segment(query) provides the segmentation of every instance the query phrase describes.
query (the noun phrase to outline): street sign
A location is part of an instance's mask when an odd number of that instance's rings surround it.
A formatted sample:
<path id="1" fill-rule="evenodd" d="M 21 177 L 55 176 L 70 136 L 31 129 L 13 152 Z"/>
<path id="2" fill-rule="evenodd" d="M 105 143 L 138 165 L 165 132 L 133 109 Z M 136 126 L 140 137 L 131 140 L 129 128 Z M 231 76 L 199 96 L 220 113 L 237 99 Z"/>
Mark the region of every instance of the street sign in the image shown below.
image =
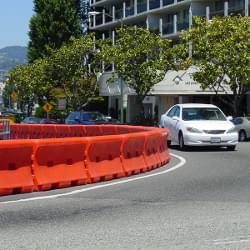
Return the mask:
<path id="1" fill-rule="evenodd" d="M 66 99 L 64 98 L 59 98 L 58 101 L 58 109 L 61 110 L 65 110 L 66 108 Z"/>
<path id="2" fill-rule="evenodd" d="M 50 103 L 49 104 L 48 102 L 44 104 L 43 108 L 47 113 L 51 111 L 53 107 Z"/>
<path id="3" fill-rule="evenodd" d="M 11 94 L 12 101 L 15 102 L 17 97 L 17 94 L 14 90 Z"/>

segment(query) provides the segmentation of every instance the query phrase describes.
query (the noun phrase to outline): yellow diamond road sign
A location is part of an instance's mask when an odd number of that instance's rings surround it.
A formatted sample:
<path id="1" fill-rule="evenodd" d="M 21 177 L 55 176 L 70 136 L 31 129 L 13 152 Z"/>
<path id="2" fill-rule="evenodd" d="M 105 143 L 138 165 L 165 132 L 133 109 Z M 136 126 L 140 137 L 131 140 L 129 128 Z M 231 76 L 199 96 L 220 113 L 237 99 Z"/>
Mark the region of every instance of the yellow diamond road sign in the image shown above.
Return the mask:
<path id="1" fill-rule="evenodd" d="M 47 113 L 51 111 L 53 107 L 52 106 L 51 104 L 47 102 L 46 104 L 45 102 L 45 106 L 44 104 L 43 108 Z"/>
<path id="2" fill-rule="evenodd" d="M 14 101 L 15 103 L 17 96 L 17 94 L 14 90 L 11 94 L 12 101 Z"/>

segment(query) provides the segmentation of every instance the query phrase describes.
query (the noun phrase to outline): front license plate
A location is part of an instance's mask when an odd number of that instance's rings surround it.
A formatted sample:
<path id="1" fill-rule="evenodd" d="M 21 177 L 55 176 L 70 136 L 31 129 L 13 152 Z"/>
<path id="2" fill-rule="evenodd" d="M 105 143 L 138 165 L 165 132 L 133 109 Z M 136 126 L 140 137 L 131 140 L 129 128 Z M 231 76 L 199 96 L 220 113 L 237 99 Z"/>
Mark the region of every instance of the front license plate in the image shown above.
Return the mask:
<path id="1" fill-rule="evenodd" d="M 210 140 L 211 143 L 220 143 L 221 142 L 221 138 L 219 137 L 211 137 Z"/>

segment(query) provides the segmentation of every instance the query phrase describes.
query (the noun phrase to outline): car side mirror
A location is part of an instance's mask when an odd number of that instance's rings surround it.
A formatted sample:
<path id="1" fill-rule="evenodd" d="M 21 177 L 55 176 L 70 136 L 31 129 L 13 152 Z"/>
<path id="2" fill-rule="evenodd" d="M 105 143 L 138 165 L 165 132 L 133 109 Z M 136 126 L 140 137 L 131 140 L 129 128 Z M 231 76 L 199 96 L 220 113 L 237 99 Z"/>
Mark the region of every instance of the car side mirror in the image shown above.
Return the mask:
<path id="1" fill-rule="evenodd" d="M 230 121 L 234 118 L 231 116 L 227 116 L 227 120 Z"/>

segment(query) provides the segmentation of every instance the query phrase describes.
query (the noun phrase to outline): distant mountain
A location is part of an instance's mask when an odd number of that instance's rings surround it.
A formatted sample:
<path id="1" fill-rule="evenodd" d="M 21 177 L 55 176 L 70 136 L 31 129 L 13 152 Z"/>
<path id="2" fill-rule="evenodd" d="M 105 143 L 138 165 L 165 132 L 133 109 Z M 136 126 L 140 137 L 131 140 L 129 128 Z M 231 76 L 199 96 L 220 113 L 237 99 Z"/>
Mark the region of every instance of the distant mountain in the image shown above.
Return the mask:
<path id="1" fill-rule="evenodd" d="M 0 70 L 3 71 L 7 71 L 9 70 L 15 65 L 21 64 L 25 64 L 27 61 L 27 47 L 19 46 L 10 46 L 8 47 L 7 47 L 0 49 Z"/>

